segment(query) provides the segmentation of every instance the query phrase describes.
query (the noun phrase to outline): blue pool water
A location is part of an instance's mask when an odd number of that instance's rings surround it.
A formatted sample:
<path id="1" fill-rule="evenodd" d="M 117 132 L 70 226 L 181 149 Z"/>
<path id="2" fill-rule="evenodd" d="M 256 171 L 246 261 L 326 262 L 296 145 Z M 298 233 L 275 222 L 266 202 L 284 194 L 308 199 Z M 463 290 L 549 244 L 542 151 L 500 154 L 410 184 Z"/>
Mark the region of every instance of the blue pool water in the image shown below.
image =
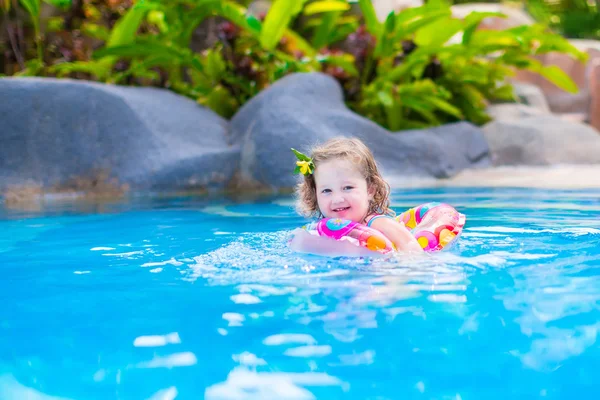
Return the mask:
<path id="1" fill-rule="evenodd" d="M 429 256 L 386 260 L 330 259 L 293 254 L 285 246 L 286 233 L 305 222 L 292 211 L 290 197 L 281 197 L 242 202 L 193 198 L 140 198 L 114 203 L 56 202 L 28 209 L 0 208 L 0 399 L 329 399 L 590 399 L 598 397 L 600 306 L 600 191 L 550 191 L 515 189 L 429 189 L 398 192 L 393 195 L 393 207 L 399 211 L 428 201 L 446 201 L 467 215 L 467 225 L 460 242 L 451 252 Z"/>

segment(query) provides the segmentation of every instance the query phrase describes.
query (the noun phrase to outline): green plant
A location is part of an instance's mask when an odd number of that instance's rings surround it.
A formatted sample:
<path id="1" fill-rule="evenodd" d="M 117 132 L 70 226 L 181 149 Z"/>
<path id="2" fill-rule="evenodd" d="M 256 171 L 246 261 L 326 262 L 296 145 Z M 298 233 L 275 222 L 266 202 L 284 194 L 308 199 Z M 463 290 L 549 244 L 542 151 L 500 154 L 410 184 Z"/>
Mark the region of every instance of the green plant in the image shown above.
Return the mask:
<path id="1" fill-rule="evenodd" d="M 359 0 L 365 20 L 365 26 L 349 37 L 354 40 L 355 54 L 360 73 L 360 80 L 345 77 L 340 81 L 345 85 L 350 107 L 391 130 L 426 127 L 463 119 L 482 124 L 490 119 L 485 111 L 488 102 L 495 100 L 511 100 L 515 97 L 507 79 L 513 72 L 512 67 L 531 70 L 540 73 L 558 86 L 571 92 L 578 90 L 569 77 L 556 67 L 544 67 L 533 57 L 551 51 L 561 51 L 581 59 L 586 57 L 561 37 L 551 33 L 541 26 L 524 26 L 503 31 L 478 31 L 477 26 L 485 18 L 502 14 L 473 12 L 463 20 L 452 18 L 448 3 L 431 1 L 421 7 L 410 8 L 399 13 L 390 13 L 384 23 L 378 22 L 370 0 Z"/>
<path id="2" fill-rule="evenodd" d="M 542 23 L 551 27 L 561 34 L 571 38 L 600 39 L 600 0 L 589 1 L 585 0 L 525 0 L 526 7 L 533 17 Z"/>
<path id="3" fill-rule="evenodd" d="M 76 72 L 87 72 L 104 82 L 123 83 L 129 78 L 144 79 L 151 82 L 164 79 L 167 87 L 193 98 L 225 117 L 230 117 L 242 104 L 261 90 L 287 73 L 316 70 L 320 67 L 314 59 L 300 60 L 293 52 L 312 55 L 317 54 L 308 43 L 287 28 L 293 17 L 302 10 L 301 3 L 295 0 L 276 0 L 263 22 L 247 13 L 246 9 L 233 1 L 201 0 L 143 0 L 137 2 L 115 25 L 107 38 L 105 46 L 95 52 L 91 61 L 58 64 L 51 69 L 62 76 Z M 190 43 L 194 29 L 207 19 L 215 17 L 221 18 L 216 31 L 218 39 L 213 48 L 198 53 L 191 50 Z M 128 66 L 122 71 L 115 71 L 114 66 L 120 60 L 127 60 Z"/>
<path id="4" fill-rule="evenodd" d="M 35 75 L 44 67 L 43 50 L 43 39 L 40 24 L 40 18 L 41 0 L 21 0 L 17 1 L 7 0 L 0 0 L 0 9 L 8 35 L 8 39 L 17 59 L 22 69 L 19 73 L 21 75 Z M 27 12 L 29 16 L 29 21 L 33 27 L 33 39 L 35 46 L 36 56 L 25 63 L 24 54 L 25 50 L 19 47 L 26 45 L 23 43 L 18 44 L 18 37 L 23 37 L 23 29 L 17 24 L 16 26 L 10 23 L 8 16 L 17 5 L 23 7 Z M 47 3 L 62 8 L 69 6 L 71 0 L 43 0 Z"/>
<path id="5" fill-rule="evenodd" d="M 551 51 L 559 51 L 580 59 L 584 56 L 560 36 L 551 33 L 542 25 L 516 28 L 498 32 L 478 30 L 479 23 L 488 16 L 502 16 L 495 13 L 472 13 L 462 21 L 452 17 L 448 3 L 443 0 L 429 0 L 426 5 L 389 14 L 384 21 L 378 20 L 370 0 L 274 0 L 266 15 L 251 15 L 243 5 L 247 1 L 217 0 L 75 0 L 69 7 L 47 24 L 49 30 L 44 34 L 38 19 L 33 24 L 37 53 L 28 55 L 28 66 L 23 64 L 19 73 L 76 77 L 117 84 L 148 85 L 165 87 L 190 97 L 227 118 L 233 115 L 245 102 L 285 75 L 296 72 L 322 71 L 334 77 L 342 84 L 348 105 L 357 112 L 392 130 L 433 126 L 457 120 L 467 120 L 481 125 L 489 119 L 484 109 L 490 101 L 512 100 L 515 96 L 507 79 L 516 67 L 539 72 L 557 85 L 569 91 L 577 90 L 572 81 L 557 67 L 543 67 L 534 56 Z M 201 49 L 194 41 L 194 33 L 203 28 L 213 40 Z M 23 0 L 34 20 L 39 14 L 39 0 Z M 57 6 L 67 4 L 61 0 L 47 0 Z M 8 0 L 0 0 L 0 5 L 7 7 Z"/>

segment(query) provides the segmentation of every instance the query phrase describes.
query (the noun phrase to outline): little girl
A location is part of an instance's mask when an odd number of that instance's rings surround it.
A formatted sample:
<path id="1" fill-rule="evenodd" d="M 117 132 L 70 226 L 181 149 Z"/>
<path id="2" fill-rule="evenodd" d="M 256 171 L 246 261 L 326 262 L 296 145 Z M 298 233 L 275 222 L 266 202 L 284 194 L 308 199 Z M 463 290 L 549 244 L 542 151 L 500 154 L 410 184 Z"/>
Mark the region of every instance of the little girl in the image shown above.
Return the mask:
<path id="1" fill-rule="evenodd" d="M 295 172 L 304 174 L 304 178 L 297 188 L 297 209 L 303 215 L 309 217 L 348 219 L 369 226 L 383 233 L 395 246 L 399 251 L 410 252 L 423 252 L 422 248 L 404 224 L 392 218 L 395 214 L 389 207 L 390 187 L 381 176 L 371 152 L 360 139 L 334 138 L 319 146 L 313 148 L 310 158 L 294 150 L 299 159 Z"/>

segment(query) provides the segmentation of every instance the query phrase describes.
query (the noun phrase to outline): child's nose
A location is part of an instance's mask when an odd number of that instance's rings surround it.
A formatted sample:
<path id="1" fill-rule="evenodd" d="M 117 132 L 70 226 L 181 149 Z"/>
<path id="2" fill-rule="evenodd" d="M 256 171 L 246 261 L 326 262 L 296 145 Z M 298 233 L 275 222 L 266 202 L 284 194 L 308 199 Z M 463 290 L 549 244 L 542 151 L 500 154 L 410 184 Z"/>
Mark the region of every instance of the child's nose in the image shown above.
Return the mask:
<path id="1" fill-rule="evenodd" d="M 335 195 L 334 193 L 333 203 L 335 204 L 344 202 L 345 200 L 342 193 L 336 193 Z"/>

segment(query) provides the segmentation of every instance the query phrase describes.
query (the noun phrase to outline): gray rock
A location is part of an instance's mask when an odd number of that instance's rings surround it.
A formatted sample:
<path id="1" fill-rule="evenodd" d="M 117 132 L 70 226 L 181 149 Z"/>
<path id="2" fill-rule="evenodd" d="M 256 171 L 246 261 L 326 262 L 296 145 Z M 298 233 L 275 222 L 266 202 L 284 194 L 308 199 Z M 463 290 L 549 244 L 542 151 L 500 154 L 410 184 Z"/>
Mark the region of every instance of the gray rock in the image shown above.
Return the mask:
<path id="1" fill-rule="evenodd" d="M 550 113 L 550 108 L 546 97 L 541 89 L 537 86 L 532 84 L 522 83 L 513 83 L 513 87 L 516 95 L 520 98 L 523 103 L 527 105 L 535 108 L 539 110 L 544 113 Z"/>
<path id="2" fill-rule="evenodd" d="M 563 164 L 589 164 L 600 163 L 600 135 L 589 125 L 566 120 L 555 115 L 544 115 L 530 116 L 519 119 L 496 120 L 485 125 L 483 129 L 491 150 L 493 163 L 497 165 L 540 165 Z"/>
<path id="3" fill-rule="evenodd" d="M 0 78 L 0 136 L 0 191 L 12 185 L 35 183 L 45 188 L 62 185 L 73 177 L 84 177 L 106 170 L 110 177 L 135 189 L 174 189 L 219 187 L 227 184 L 237 167 L 240 148 L 227 144 L 228 122 L 209 110 L 186 98 L 162 89 L 123 87 L 80 81 L 33 78 Z"/>
<path id="4" fill-rule="evenodd" d="M 490 161 L 488 147 L 481 130 L 470 123 L 456 123 L 432 129 L 407 131 L 393 133 L 349 110 L 344 103 L 341 87 L 333 78 L 320 73 L 290 75 L 277 82 L 247 103 L 231 120 L 231 135 L 233 141 L 241 145 L 242 151 L 240 179 L 244 182 L 281 188 L 294 186 L 297 178 L 292 173 L 296 159 L 290 150 L 291 146 L 306 153 L 310 146 L 336 136 L 357 137 L 364 141 L 372 150 L 385 176 L 392 177 L 409 176 L 447 178 L 456 174 L 465 168 L 488 165 Z"/>
<path id="5" fill-rule="evenodd" d="M 498 104 L 494 104 L 489 106 L 486 111 L 491 116 L 493 120 L 509 120 L 520 119 L 526 117 L 541 115 L 548 115 L 549 113 L 538 108 L 529 106 L 524 104 L 512 103 L 502 103 Z"/>

